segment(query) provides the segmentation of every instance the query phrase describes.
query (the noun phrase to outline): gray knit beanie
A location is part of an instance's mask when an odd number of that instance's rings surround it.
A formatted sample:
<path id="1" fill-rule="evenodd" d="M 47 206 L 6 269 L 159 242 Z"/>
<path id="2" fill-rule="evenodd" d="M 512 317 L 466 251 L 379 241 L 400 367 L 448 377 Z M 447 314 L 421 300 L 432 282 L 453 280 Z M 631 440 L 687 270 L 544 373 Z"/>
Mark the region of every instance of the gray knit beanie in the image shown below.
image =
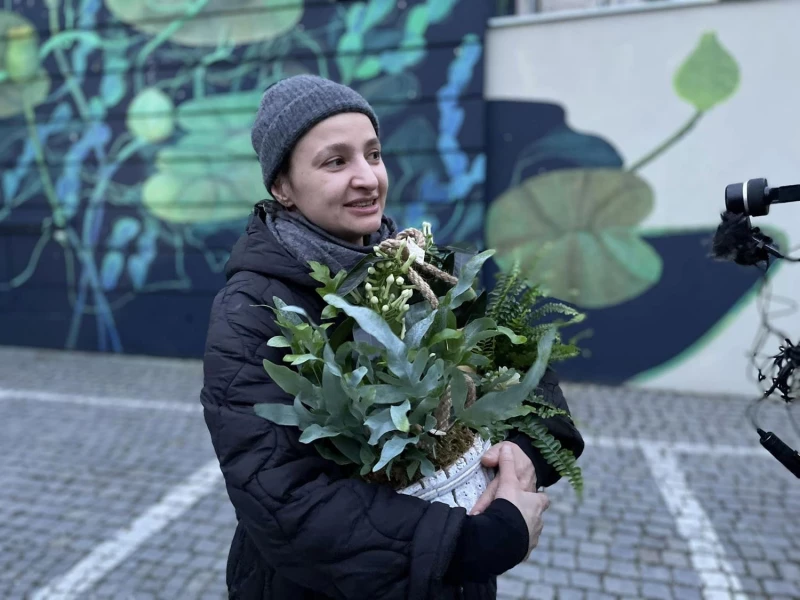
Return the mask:
<path id="1" fill-rule="evenodd" d="M 251 140 L 262 170 L 264 184 L 269 192 L 281 166 L 300 138 L 319 122 L 336 114 L 347 112 L 359 112 L 369 116 L 378 135 L 379 131 L 378 118 L 367 101 L 353 89 L 322 77 L 311 75 L 297 75 L 279 81 L 267 88 L 262 97 L 252 130 Z"/>

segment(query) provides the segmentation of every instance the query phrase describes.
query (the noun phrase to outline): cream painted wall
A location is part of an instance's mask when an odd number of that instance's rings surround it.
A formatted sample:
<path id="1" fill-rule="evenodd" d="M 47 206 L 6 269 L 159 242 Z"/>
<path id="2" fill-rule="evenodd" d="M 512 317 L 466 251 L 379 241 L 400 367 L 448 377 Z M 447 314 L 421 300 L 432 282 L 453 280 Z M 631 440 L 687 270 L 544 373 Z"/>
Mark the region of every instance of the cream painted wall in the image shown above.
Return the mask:
<path id="1" fill-rule="evenodd" d="M 589 18 L 530 22 L 513 26 L 493 26 L 487 35 L 486 94 L 488 100 L 531 100 L 560 103 L 567 112 L 568 125 L 581 132 L 600 135 L 614 144 L 629 165 L 669 137 L 692 116 L 695 109 L 676 95 L 672 77 L 683 60 L 692 52 L 702 34 L 712 30 L 740 65 L 741 87 L 731 99 L 711 110 L 678 145 L 639 172 L 655 190 L 657 206 L 642 225 L 643 229 L 680 229 L 717 226 L 725 185 L 754 177 L 767 177 L 774 186 L 800 182 L 800 47 L 796 33 L 800 18 L 800 0 L 758 0 L 747 2 L 652 10 Z M 753 300 L 744 309 L 731 315 L 724 327 L 697 343 L 691 356 L 637 377 L 633 385 L 703 392 L 755 393 L 758 389 L 748 376 L 747 356 L 758 328 L 758 312 Z M 771 224 L 780 228 L 794 245 L 800 241 L 800 204 L 774 208 L 770 216 L 758 219 L 757 225 Z M 774 293 L 800 299 L 800 266 L 780 269 L 774 279 Z M 800 333 L 800 313 L 776 322 L 793 333 Z"/>

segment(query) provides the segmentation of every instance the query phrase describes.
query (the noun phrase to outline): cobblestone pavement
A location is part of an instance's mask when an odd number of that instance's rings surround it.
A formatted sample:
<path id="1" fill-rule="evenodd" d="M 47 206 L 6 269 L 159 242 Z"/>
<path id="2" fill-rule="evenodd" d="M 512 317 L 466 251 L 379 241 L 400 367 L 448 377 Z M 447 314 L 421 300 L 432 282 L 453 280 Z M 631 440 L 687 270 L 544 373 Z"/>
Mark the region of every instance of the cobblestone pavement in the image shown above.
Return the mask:
<path id="1" fill-rule="evenodd" d="M 0 519 L 0 599 L 224 599 L 225 562 L 234 520 L 198 405 L 201 365 L 196 361 L 177 361 L 0 348 Z M 541 542 L 528 561 L 500 579 L 500 599 L 719 599 L 800 599 L 800 482 L 763 450 L 744 417 L 746 399 L 725 397 L 705 398 L 629 389 L 564 386 L 588 444 L 582 462 L 586 484 L 582 503 L 563 480 L 549 490 L 552 501 Z M 789 429 L 784 409 L 776 404 L 762 411 L 763 425 L 799 446 Z"/>

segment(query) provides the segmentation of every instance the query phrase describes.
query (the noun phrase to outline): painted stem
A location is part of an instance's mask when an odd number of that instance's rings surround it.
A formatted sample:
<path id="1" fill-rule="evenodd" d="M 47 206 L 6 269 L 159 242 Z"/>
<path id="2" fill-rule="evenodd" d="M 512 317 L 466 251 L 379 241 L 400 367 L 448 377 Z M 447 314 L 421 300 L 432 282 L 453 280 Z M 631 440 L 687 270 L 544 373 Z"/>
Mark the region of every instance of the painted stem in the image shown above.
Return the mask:
<path id="1" fill-rule="evenodd" d="M 629 172 L 634 172 L 639 170 L 663 153 L 685 136 L 688 132 L 692 130 L 697 123 L 704 114 L 703 111 L 698 110 L 675 134 L 631 166 L 628 169 Z"/>
<path id="2" fill-rule="evenodd" d="M 83 121 L 88 121 L 90 116 L 90 108 L 82 89 L 71 71 L 67 60 L 63 52 L 60 48 L 54 48 L 54 55 L 59 69 L 65 78 L 69 90 L 75 102 Z M 58 12 L 58 5 L 54 3 L 49 4 L 48 11 L 50 31 L 51 37 L 56 35 L 59 31 Z"/>
<path id="3" fill-rule="evenodd" d="M 34 148 L 35 158 L 46 196 L 53 212 L 53 220 L 58 228 L 64 227 L 65 221 L 51 177 L 46 164 L 43 149 L 36 124 L 33 107 L 28 99 L 24 97 L 23 104 L 23 109 L 30 140 Z"/>

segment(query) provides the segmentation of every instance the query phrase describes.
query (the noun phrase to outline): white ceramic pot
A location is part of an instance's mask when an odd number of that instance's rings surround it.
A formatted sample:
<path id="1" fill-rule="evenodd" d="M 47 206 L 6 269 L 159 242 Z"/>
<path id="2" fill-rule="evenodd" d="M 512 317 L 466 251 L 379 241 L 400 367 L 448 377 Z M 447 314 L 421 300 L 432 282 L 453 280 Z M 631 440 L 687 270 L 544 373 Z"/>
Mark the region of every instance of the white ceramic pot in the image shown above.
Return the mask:
<path id="1" fill-rule="evenodd" d="M 474 505 L 494 477 L 494 471 L 481 466 L 481 459 L 484 453 L 491 447 L 491 443 L 476 436 L 474 443 L 457 461 L 447 468 L 438 470 L 432 475 L 398 491 L 404 494 L 415 496 L 426 500 L 445 503 L 453 507 L 463 507 L 469 511 Z"/>

